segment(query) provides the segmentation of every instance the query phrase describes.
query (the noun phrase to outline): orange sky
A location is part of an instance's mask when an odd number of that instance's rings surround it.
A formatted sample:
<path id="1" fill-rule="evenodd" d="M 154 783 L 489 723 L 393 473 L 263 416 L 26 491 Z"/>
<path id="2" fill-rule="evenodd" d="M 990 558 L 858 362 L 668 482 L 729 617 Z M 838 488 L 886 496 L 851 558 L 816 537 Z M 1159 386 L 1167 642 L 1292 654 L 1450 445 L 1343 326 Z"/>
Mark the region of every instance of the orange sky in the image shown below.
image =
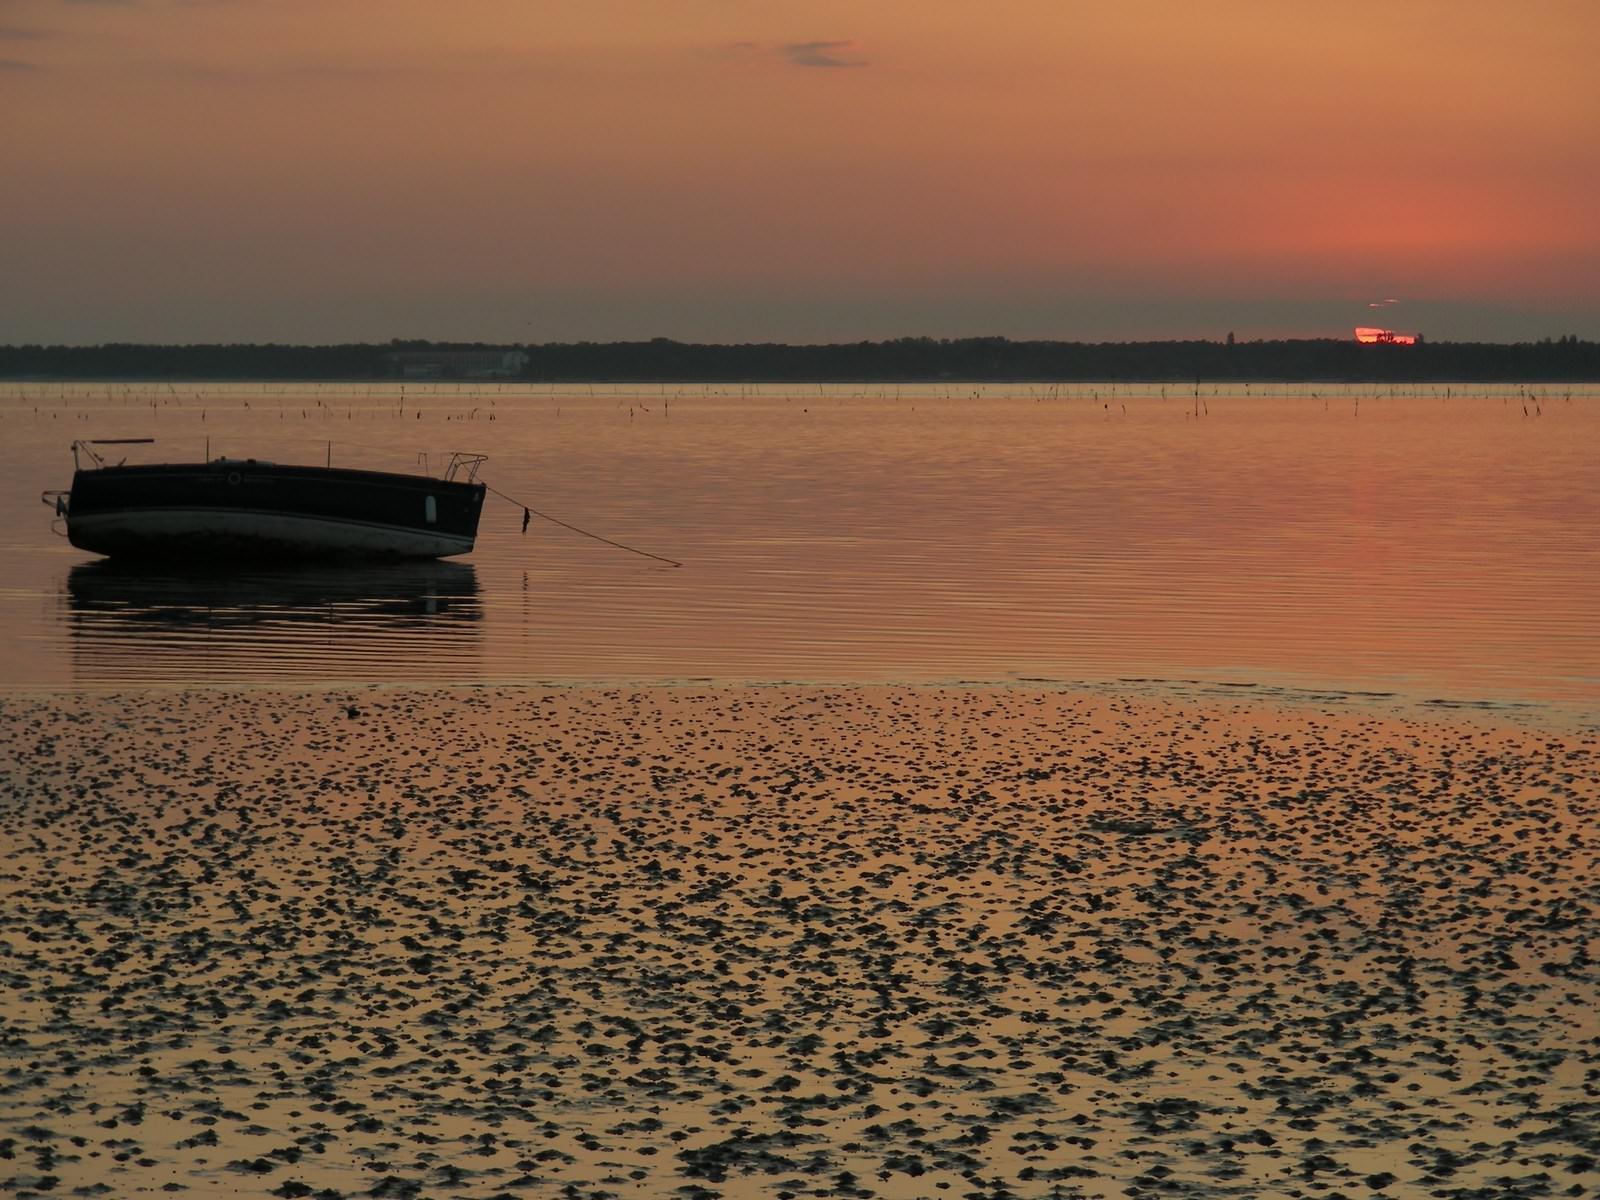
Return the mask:
<path id="1" fill-rule="evenodd" d="M 1593 79 L 1600 9 L 1592 0 L 1404 2 L 1372 7 L 1272 0 L 940 3 L 936 0 L 571 0 L 0 0 L 0 341 L 341 339 L 422 336 L 522 340 L 670 336 L 711 341 L 979 334 L 1094 338 L 1348 333 L 1377 297 L 1401 297 L 1384 321 L 1442 338 L 1600 335 L 1600 91 Z"/>

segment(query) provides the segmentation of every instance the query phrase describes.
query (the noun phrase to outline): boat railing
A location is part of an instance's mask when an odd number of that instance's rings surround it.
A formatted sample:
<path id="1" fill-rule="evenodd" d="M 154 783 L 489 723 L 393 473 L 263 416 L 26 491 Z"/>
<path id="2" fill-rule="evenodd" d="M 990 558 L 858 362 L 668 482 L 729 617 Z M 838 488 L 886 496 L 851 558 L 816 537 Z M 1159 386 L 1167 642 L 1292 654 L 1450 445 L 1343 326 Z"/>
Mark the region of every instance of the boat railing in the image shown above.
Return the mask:
<path id="1" fill-rule="evenodd" d="M 482 464 L 488 460 L 488 456 L 483 454 L 473 454 L 457 452 L 452 454 L 443 476 L 445 481 L 458 481 L 458 475 L 465 474 L 459 481 L 470 484 L 475 482 L 477 473 Z"/>
<path id="2" fill-rule="evenodd" d="M 154 444 L 155 438 L 125 438 L 121 439 L 82 439 L 73 441 L 71 449 L 73 454 L 75 471 L 83 469 L 80 453 L 92 463 L 94 469 L 104 468 L 106 464 L 103 455 L 92 448 L 97 446 L 139 444 Z"/>
<path id="3" fill-rule="evenodd" d="M 108 466 L 106 455 L 100 447 L 120 445 L 153 444 L 156 438 L 78 439 L 71 444 L 75 470 L 103 469 Z M 443 473 L 444 480 L 475 483 L 479 468 L 490 457 L 484 454 L 457 452 L 451 455 Z M 271 461 L 260 459 L 235 459 L 224 456 L 211 458 L 208 437 L 204 461 L 209 463 L 229 465 L 248 462 L 255 465 L 270 466 Z M 419 461 L 427 474 L 427 457 L 419 454 Z M 332 445 L 330 441 L 327 452 L 327 462 L 331 467 Z"/>

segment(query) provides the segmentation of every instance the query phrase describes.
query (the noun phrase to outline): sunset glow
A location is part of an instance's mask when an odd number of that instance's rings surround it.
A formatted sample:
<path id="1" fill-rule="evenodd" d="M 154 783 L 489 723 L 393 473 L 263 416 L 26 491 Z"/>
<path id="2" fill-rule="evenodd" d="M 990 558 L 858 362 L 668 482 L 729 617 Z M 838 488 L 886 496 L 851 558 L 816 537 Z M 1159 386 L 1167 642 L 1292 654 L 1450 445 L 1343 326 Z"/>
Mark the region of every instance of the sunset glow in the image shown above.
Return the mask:
<path id="1" fill-rule="evenodd" d="M 1359 326 L 1354 330 L 1357 343 L 1370 344 L 1413 345 L 1417 342 L 1416 334 L 1398 333 L 1392 330 L 1380 328 Z"/>
<path id="2" fill-rule="evenodd" d="M 311 0 L 224 3 L 11 1 L 0 23 L 0 136 L 6 145 L 4 326 L 13 340 L 332 340 L 403 335 L 518 340 L 667 336 L 725 341 L 999 333 L 1025 337 L 1342 336 L 1373 297 L 1406 296 L 1406 321 L 1439 339 L 1600 333 L 1599 110 L 1588 63 L 1600 16 L 1589 2 L 1552 0 L 1530 15 L 1491 3 L 1416 3 L 1385 12 L 1381 36 L 1346 5 L 1231 0 L 1200 6 L 1153 0 L 1099 7 L 1012 0 L 997 6 L 825 0 L 546 3 Z"/>

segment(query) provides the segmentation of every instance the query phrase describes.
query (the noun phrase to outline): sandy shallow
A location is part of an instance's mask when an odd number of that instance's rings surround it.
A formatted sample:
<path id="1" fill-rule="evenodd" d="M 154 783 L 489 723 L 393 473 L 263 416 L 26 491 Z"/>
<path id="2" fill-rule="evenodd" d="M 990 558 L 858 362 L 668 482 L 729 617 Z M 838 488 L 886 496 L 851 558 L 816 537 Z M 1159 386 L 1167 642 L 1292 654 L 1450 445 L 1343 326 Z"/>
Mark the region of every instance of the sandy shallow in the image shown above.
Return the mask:
<path id="1" fill-rule="evenodd" d="M 1023 691 L 892 690 L 202 692 L 0 698 L 0 1191 L 25 1195 L 738 1197 L 1591 1196 L 1600 1184 L 1600 967 L 1595 963 L 1600 745 L 1593 734 L 1377 715 Z"/>

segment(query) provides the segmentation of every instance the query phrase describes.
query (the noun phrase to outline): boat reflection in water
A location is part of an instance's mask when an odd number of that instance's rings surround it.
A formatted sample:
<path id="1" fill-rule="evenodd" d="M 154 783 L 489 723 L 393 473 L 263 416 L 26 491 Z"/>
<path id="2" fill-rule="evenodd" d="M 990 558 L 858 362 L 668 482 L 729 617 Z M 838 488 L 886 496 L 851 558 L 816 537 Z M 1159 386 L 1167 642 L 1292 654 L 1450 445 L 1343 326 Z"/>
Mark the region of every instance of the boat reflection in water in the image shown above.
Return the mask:
<path id="1" fill-rule="evenodd" d="M 482 641 L 482 607 L 477 574 L 471 565 L 436 560 L 345 566 L 225 564 L 210 572 L 98 561 L 71 568 L 64 594 L 78 683 L 258 683 L 472 677 L 477 675 Z"/>

